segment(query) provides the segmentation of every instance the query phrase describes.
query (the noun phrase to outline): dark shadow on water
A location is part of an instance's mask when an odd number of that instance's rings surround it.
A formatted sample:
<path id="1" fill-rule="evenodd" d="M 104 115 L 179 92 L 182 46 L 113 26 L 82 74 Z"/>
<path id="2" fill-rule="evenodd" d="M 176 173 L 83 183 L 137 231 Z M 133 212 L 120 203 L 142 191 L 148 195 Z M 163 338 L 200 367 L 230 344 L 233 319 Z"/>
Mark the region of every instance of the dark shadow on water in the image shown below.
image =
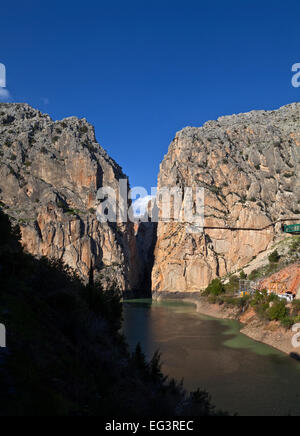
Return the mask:
<path id="1" fill-rule="evenodd" d="M 152 301 L 150 300 L 141 300 L 137 303 L 133 302 L 124 302 L 124 311 L 123 332 L 125 335 L 131 352 L 134 351 L 138 343 L 140 343 L 144 353 L 148 357 L 151 352 L 151 331 L 150 312 Z"/>

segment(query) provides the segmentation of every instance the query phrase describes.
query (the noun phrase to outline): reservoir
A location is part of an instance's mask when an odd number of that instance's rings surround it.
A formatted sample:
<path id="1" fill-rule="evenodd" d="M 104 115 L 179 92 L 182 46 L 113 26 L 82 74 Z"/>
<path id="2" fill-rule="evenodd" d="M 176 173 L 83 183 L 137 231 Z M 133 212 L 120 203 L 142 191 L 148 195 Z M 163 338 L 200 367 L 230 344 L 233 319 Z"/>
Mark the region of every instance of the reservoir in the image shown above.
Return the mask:
<path id="1" fill-rule="evenodd" d="M 256 342 L 240 333 L 240 325 L 237 321 L 225 320 L 218 320 L 197 313 L 195 305 L 178 301 L 168 301 L 156 302 L 149 300 L 124 302 L 124 316 L 123 331 L 132 352 L 139 342 L 147 358 L 150 359 L 158 348 L 162 355 L 163 373 L 179 381 L 183 379 L 185 388 L 190 391 L 200 388 L 209 392 L 215 405 L 219 409 L 245 416 L 300 416 L 300 364 L 282 353 L 266 345 Z"/>

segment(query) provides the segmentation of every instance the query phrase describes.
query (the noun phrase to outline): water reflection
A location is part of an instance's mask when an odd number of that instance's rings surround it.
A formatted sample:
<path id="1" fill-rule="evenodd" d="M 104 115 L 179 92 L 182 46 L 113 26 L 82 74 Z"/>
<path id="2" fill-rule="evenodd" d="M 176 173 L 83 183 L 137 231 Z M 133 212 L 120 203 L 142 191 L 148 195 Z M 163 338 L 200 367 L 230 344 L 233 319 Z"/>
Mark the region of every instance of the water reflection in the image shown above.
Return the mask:
<path id="1" fill-rule="evenodd" d="M 157 303 L 146 300 L 141 302 L 125 303 L 124 308 L 124 331 L 132 351 L 140 341 L 147 358 L 151 358 L 154 352 L 159 348 L 163 357 L 163 371 L 179 380 L 184 379 L 184 384 L 187 389 L 193 390 L 199 387 L 209 391 L 218 407 L 245 415 L 300 415 L 300 364 L 287 357 L 278 351 L 263 344 L 258 343 L 239 333 L 239 322 L 218 320 L 197 314 L 194 304 L 175 301 Z"/>

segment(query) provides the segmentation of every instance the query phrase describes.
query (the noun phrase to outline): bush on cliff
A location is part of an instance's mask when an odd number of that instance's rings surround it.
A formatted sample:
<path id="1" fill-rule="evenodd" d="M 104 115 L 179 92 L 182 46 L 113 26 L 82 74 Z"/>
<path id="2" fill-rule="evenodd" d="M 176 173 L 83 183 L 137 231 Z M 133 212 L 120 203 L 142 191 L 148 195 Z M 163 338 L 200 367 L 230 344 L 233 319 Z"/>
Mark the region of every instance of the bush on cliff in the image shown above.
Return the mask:
<path id="1" fill-rule="evenodd" d="M 267 312 L 267 313 L 269 320 L 274 321 L 283 321 L 288 316 L 289 312 L 286 306 L 286 303 L 282 301 L 278 301 L 273 303 L 272 307 L 269 308 Z"/>
<path id="2" fill-rule="evenodd" d="M 300 315 L 300 300 L 295 299 L 292 303 L 292 315 L 295 316 L 295 317 Z"/>
<path id="3" fill-rule="evenodd" d="M 290 328 L 294 323 L 295 318 L 291 315 L 289 310 L 285 301 L 280 300 L 278 296 L 274 294 L 268 294 L 266 290 L 260 291 L 262 292 L 257 291 L 252 298 L 251 302 L 251 306 L 255 309 L 256 313 L 263 319 L 270 321 L 280 321 L 282 325 L 286 328 Z"/>
<path id="4" fill-rule="evenodd" d="M 254 308 L 256 313 L 263 319 L 267 319 L 267 312 L 270 306 L 270 302 L 272 301 L 273 297 L 268 295 L 267 290 L 260 291 L 262 292 L 257 291 L 253 296 L 250 305 Z"/>
<path id="5" fill-rule="evenodd" d="M 214 279 L 209 285 L 206 289 L 205 294 L 207 295 L 218 296 L 225 293 L 225 289 L 221 280 L 219 279 Z"/>
<path id="6" fill-rule="evenodd" d="M 221 297 L 226 305 L 231 306 L 238 307 L 236 308 L 244 309 L 248 306 L 250 298 L 252 297 L 248 296 L 245 296 L 241 298 L 239 297 L 223 296 L 225 297 Z"/>
<path id="7" fill-rule="evenodd" d="M 243 271 L 241 271 L 240 274 L 240 279 L 242 280 L 246 280 L 247 278 L 247 274 Z"/>
<path id="8" fill-rule="evenodd" d="M 271 264 L 276 263 L 278 263 L 280 259 L 280 256 L 277 250 L 273 251 L 275 252 L 272 252 L 268 259 Z"/>
<path id="9" fill-rule="evenodd" d="M 299 236 L 295 236 L 297 237 L 294 237 L 288 253 L 289 255 L 296 258 L 299 257 L 300 251 L 300 238 Z"/>
<path id="10" fill-rule="evenodd" d="M 236 275 L 232 275 L 229 279 L 229 281 L 224 287 L 226 293 L 232 294 L 236 293 L 239 289 L 240 284 L 240 280 Z"/>
<path id="11" fill-rule="evenodd" d="M 289 316 L 285 316 L 285 317 L 281 319 L 281 325 L 288 330 L 292 328 L 292 326 L 296 323 L 295 319 Z"/>

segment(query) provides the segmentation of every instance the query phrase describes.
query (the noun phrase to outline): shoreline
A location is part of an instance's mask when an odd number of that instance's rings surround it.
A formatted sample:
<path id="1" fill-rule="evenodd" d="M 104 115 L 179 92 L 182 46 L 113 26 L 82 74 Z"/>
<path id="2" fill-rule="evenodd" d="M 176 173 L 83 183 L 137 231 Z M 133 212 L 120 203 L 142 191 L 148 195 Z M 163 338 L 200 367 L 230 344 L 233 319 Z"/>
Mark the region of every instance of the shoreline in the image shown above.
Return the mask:
<path id="1" fill-rule="evenodd" d="M 217 319 L 229 319 L 239 321 L 241 325 L 240 332 L 241 333 L 258 342 L 262 343 L 280 351 L 292 358 L 296 360 L 300 360 L 300 347 L 295 349 L 292 345 L 292 339 L 295 334 L 292 330 L 287 330 L 281 326 L 279 322 L 274 321 L 270 322 L 260 320 L 254 310 L 250 308 L 243 312 L 239 308 L 229 306 L 209 303 L 206 298 L 199 293 L 171 293 L 162 292 L 153 294 L 153 300 L 159 301 L 164 300 L 180 300 L 195 304 L 197 313 L 204 315 L 210 316 Z"/>

